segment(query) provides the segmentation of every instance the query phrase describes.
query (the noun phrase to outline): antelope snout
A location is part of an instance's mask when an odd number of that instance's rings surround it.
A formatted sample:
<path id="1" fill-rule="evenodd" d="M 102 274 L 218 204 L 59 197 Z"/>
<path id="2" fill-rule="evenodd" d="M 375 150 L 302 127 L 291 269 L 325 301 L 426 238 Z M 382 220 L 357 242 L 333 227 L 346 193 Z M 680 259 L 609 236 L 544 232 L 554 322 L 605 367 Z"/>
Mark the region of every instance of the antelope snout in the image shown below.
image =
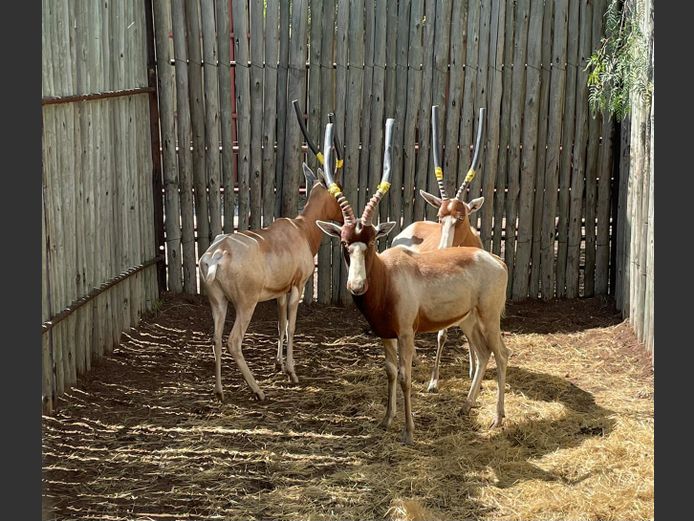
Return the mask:
<path id="1" fill-rule="evenodd" d="M 368 288 L 368 284 L 366 279 L 357 279 L 353 280 L 347 280 L 347 288 L 353 295 L 357 296 L 362 295 L 366 292 Z"/>

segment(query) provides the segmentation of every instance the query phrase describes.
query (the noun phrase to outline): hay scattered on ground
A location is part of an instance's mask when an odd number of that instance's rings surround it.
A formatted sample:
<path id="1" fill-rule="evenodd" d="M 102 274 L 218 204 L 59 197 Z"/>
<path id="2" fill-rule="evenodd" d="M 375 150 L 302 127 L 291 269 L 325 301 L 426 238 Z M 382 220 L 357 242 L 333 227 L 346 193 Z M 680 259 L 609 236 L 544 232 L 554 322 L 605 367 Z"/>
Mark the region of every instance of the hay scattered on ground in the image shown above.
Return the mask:
<path id="1" fill-rule="evenodd" d="M 507 379 L 506 422 L 502 430 L 488 430 L 497 396 L 493 361 L 484 381 L 478 407 L 467 418 L 457 415 L 470 383 L 467 374 L 467 344 L 451 329 L 442 364 L 438 394 L 425 392 L 435 352 L 435 333 L 416 338 L 421 361 L 412 373 L 416 445 L 401 445 L 402 409 L 387 433 L 376 426 L 385 412 L 385 378 L 382 349 L 357 311 L 313 306 L 300 308 L 295 348 L 300 385 L 294 386 L 274 370 L 276 343 L 275 309 L 271 304 L 259 306 L 243 346 L 246 358 L 269 400 L 254 402 L 230 356 L 223 356 L 224 405 L 214 401 L 210 310 L 202 298 L 166 298 L 160 313 L 123 338 L 125 342 L 73 390 L 53 417 L 43 417 L 44 501 L 47 519 L 384 519 L 401 520 L 450 519 L 653 519 L 653 376 L 630 331 L 610 306 L 598 299 L 509 305 L 503 325 L 507 345 L 512 351 Z"/>

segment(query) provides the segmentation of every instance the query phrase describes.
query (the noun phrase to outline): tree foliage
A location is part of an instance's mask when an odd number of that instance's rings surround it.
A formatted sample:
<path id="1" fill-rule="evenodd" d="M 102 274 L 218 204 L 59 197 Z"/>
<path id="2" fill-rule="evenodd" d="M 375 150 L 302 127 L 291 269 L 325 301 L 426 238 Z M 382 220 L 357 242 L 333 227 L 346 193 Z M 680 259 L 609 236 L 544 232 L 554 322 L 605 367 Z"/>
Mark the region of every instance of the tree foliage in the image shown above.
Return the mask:
<path id="1" fill-rule="evenodd" d="M 605 35 L 602 39 L 599 46 L 590 57 L 586 69 L 588 73 L 589 104 L 593 113 L 605 111 L 620 120 L 629 114 L 632 102 L 639 102 L 649 105 L 653 86 L 648 75 L 650 62 L 649 35 L 644 35 L 640 25 L 642 20 L 643 0 L 610 0 L 605 15 Z"/>

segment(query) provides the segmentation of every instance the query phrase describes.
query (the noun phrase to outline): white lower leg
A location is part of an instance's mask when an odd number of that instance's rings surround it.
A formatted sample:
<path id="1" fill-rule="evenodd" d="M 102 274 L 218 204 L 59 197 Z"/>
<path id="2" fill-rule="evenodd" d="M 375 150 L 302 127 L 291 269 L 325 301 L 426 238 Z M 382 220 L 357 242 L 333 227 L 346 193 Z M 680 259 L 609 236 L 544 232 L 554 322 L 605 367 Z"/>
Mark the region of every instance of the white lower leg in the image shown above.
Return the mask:
<path id="1" fill-rule="evenodd" d="M 283 295 L 277 299 L 278 307 L 278 347 L 275 365 L 277 370 L 285 371 L 284 357 L 283 352 L 283 348 L 286 332 L 287 334 L 287 295 Z"/>
<path id="2" fill-rule="evenodd" d="M 439 369 L 440 365 L 440 361 L 442 353 L 443 348 L 447 338 L 447 330 L 443 329 L 438 332 L 437 337 L 437 350 L 436 357 L 432 371 L 430 382 L 428 388 L 428 392 L 434 392 L 438 390 Z"/>
<path id="3" fill-rule="evenodd" d="M 287 340 L 287 373 L 290 379 L 294 383 L 298 383 L 299 380 L 295 372 L 295 369 L 293 353 L 293 342 L 295 330 L 298 307 L 300 299 L 300 292 L 298 288 L 294 287 L 289 294 L 288 301 L 288 317 Z"/>

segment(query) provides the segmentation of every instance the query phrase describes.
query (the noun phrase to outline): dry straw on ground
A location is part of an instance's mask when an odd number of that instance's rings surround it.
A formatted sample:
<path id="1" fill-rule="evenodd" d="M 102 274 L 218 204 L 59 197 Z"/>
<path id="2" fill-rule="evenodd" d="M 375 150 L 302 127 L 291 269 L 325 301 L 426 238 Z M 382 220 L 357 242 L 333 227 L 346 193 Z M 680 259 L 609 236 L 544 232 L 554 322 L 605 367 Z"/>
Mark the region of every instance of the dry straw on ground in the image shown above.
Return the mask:
<path id="1" fill-rule="evenodd" d="M 414 370 L 415 446 L 400 445 L 401 410 L 388 433 L 376 427 L 385 410 L 385 377 L 381 347 L 355 310 L 301 306 L 295 349 L 300 385 L 294 386 L 274 370 L 276 324 L 274 306 L 259 306 L 245 341 L 245 357 L 268 396 L 266 403 L 253 402 L 230 356 L 223 358 L 223 381 L 228 400 L 223 405 L 214 400 L 210 312 L 203 299 L 167 298 L 159 315 L 149 319 L 70 393 L 55 417 L 44 417 L 44 501 L 47 519 L 276 519 L 299 520 L 338 519 L 446 520 L 461 519 L 557 520 L 653 519 L 653 376 L 631 333 L 611 307 L 601 300 L 510 305 L 503 326 L 506 344 L 512 351 L 507 382 L 507 419 L 503 429 L 489 430 L 497 392 L 493 362 L 484 381 L 479 405 L 468 418 L 457 415 L 468 386 L 466 345 L 452 329 L 443 359 L 438 394 L 425 392 L 435 350 L 435 335 L 421 335 L 416 339 L 421 362 Z"/>

